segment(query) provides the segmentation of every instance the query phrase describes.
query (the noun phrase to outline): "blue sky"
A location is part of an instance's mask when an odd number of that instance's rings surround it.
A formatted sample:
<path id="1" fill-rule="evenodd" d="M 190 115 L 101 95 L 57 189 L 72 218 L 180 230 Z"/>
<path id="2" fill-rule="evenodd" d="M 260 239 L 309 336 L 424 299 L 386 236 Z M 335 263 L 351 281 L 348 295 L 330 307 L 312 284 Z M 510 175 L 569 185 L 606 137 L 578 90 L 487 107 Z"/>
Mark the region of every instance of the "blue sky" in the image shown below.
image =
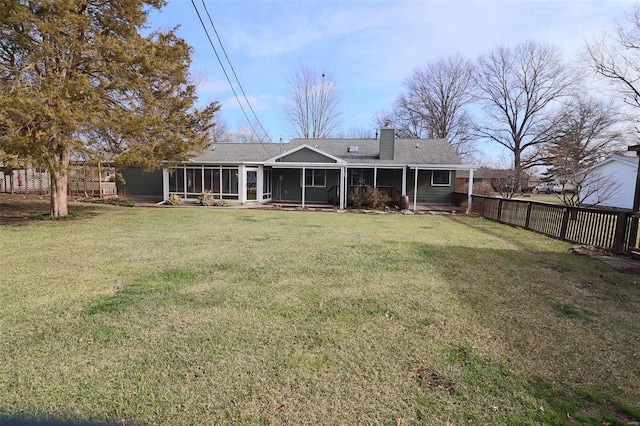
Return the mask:
<path id="1" fill-rule="evenodd" d="M 403 83 L 415 68 L 427 62 L 456 53 L 472 59 L 499 45 L 510 45 L 531 39 L 555 44 L 562 48 L 567 60 L 573 60 L 585 40 L 615 26 L 636 3 L 632 0 L 587 1 L 577 0 L 552 1 L 486 0 L 465 1 L 451 0 L 397 1 L 335 0 L 314 1 L 298 0 L 280 1 L 264 0 L 204 0 L 207 8 L 251 105 L 273 141 L 288 140 L 295 136 L 289 132 L 282 114 L 282 106 L 287 94 L 287 78 L 301 63 L 328 70 L 342 94 L 342 129 L 346 134 L 354 127 L 375 130 L 374 115 L 382 110 L 389 109 L 397 95 L 404 90 Z M 198 84 L 198 94 L 201 102 L 219 101 L 222 106 L 222 116 L 230 130 L 248 126 L 220 67 L 190 0 L 169 0 L 166 7 L 150 16 L 150 28 L 165 29 L 180 25 L 179 33 L 194 49 L 192 72 Z M 499 155 L 490 146 L 483 150 L 491 156 Z M 200 12 L 205 13 L 201 0 L 194 0 Z"/>

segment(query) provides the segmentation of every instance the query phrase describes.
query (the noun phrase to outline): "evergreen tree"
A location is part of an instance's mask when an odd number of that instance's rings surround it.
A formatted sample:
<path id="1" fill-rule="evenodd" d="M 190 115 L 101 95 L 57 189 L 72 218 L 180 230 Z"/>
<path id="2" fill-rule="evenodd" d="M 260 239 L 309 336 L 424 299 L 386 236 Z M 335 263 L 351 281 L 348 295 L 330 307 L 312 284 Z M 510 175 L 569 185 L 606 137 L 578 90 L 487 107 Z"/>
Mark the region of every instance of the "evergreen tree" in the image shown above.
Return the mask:
<path id="1" fill-rule="evenodd" d="M 51 216 L 58 217 L 67 215 L 67 176 L 71 160 L 75 158 L 108 159 L 120 165 L 136 165 L 149 170 L 160 166 L 163 161 L 175 162 L 185 160 L 191 152 L 206 145 L 206 133 L 213 124 L 214 113 L 220 108 L 215 102 L 199 110 L 195 108 L 195 86 L 188 80 L 192 49 L 173 31 L 143 33 L 150 8 L 160 8 L 166 3 L 162 0 L 134 0 L 105 2 L 100 0 L 2 0 L 0 9 L 0 149 L 47 170 L 51 176 Z"/>

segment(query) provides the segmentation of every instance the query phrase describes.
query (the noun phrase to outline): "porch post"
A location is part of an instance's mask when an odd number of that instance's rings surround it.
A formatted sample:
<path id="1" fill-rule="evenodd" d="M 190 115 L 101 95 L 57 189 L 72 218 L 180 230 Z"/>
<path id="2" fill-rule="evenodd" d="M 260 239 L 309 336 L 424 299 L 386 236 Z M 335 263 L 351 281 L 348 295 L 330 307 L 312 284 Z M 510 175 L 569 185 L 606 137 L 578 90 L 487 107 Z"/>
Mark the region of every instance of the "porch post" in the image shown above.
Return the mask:
<path id="1" fill-rule="evenodd" d="M 346 175 L 345 171 L 346 167 L 341 165 L 340 172 L 339 197 L 340 199 L 339 204 L 339 208 L 340 210 L 344 210 L 345 206 L 344 207 L 345 193 L 345 189 Z"/>
<path id="2" fill-rule="evenodd" d="M 628 244 L 628 248 L 637 248 L 638 246 L 637 242 L 638 236 L 639 220 L 638 216 L 640 211 L 640 166 L 639 166 L 636 173 L 636 181 L 634 197 L 632 211 L 632 215 L 630 231 L 630 240 Z M 628 147 L 628 151 L 635 151 L 640 161 L 640 145 L 634 145 Z"/>
<path id="3" fill-rule="evenodd" d="M 377 166 L 374 166 L 374 176 L 373 187 L 376 188 L 377 188 Z"/>
<path id="4" fill-rule="evenodd" d="M 256 200 L 258 203 L 262 203 L 264 196 L 263 192 L 264 184 L 264 175 L 263 177 L 264 170 L 264 166 L 260 165 L 259 164 L 258 169 L 256 175 Z"/>
<path id="5" fill-rule="evenodd" d="M 306 207 L 305 206 L 305 199 L 306 179 L 306 169 L 303 165 L 302 170 L 302 208 Z"/>
<path id="6" fill-rule="evenodd" d="M 238 197 L 240 204 L 245 204 L 247 200 L 246 199 L 247 188 L 246 175 L 246 171 L 244 165 L 238 165 Z"/>
<path id="7" fill-rule="evenodd" d="M 469 177 L 468 192 L 467 203 L 466 214 L 469 214 L 470 211 L 472 206 L 472 195 L 473 179 L 473 175 L 474 169 L 469 169 Z"/>
<path id="8" fill-rule="evenodd" d="M 163 200 L 165 201 L 169 199 L 169 173 L 168 169 L 163 169 L 162 174 L 163 172 Z"/>
<path id="9" fill-rule="evenodd" d="M 418 179 L 418 167 L 415 168 L 414 185 L 414 190 L 413 209 L 415 213 L 417 210 L 417 199 Z"/>
<path id="10" fill-rule="evenodd" d="M 183 198 L 186 199 L 187 197 L 187 189 L 188 185 L 187 174 L 187 168 L 186 166 L 182 166 L 182 171 L 184 179 L 183 182 L 184 183 L 183 188 Z"/>
<path id="11" fill-rule="evenodd" d="M 406 187 L 407 181 L 406 183 L 407 173 L 407 168 L 405 165 L 402 169 L 402 182 L 401 195 L 405 195 L 407 194 Z"/>

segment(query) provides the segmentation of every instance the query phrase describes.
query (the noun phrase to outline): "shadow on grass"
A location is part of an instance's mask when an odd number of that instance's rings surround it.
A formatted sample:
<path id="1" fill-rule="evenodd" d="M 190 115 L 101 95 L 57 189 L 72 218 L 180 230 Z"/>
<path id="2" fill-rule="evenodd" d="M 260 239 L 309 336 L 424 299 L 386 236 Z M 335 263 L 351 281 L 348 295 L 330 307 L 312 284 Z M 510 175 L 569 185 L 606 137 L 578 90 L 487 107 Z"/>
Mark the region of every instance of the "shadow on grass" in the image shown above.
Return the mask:
<path id="1" fill-rule="evenodd" d="M 12 226 L 27 225 L 49 221 L 55 222 L 59 221 L 87 219 L 99 215 L 95 205 L 74 203 L 69 209 L 69 216 L 55 220 L 51 218 L 49 211 L 49 201 L 42 199 L 23 199 L 17 196 L 3 196 L 0 200 L 0 226 Z"/>
<path id="2" fill-rule="evenodd" d="M 41 419 L 33 417 L 24 416 L 20 417 L 11 417 L 0 415 L 0 425 L 5 426 L 115 426 L 123 423 L 116 423 L 98 422 L 78 420 L 46 419 Z"/>
<path id="3" fill-rule="evenodd" d="M 529 393 L 542 407 L 535 415 L 536 420 L 549 424 L 596 424 L 625 425 L 640 421 L 640 407 L 634 399 L 638 392 L 632 382 L 639 374 L 633 343 L 637 338 L 638 326 L 634 323 L 640 303 L 640 289 L 632 280 L 597 261 L 570 253 L 538 251 L 531 245 L 491 228 L 495 226 L 469 225 L 463 221 L 455 221 L 478 232 L 484 232 L 509 243 L 513 250 L 418 243 L 411 243 L 411 249 L 438 274 L 444 278 L 455 301 L 464 307 L 465 319 L 471 328 L 488 331 L 501 351 L 507 352 L 508 366 L 495 367 L 494 363 L 477 356 L 473 347 L 466 345 L 453 346 L 447 355 L 449 364 L 459 366 L 466 383 L 484 389 L 488 397 L 502 398 L 504 390 L 501 377 L 509 377 L 505 370 L 517 370 Z M 426 383 L 431 387 L 437 380 L 432 377 L 441 377 L 439 373 L 430 375 Z M 614 372 L 612 376 L 600 376 L 605 372 Z M 457 384 L 449 384 L 446 388 L 456 388 Z M 488 367 L 498 370 L 492 374 Z"/>

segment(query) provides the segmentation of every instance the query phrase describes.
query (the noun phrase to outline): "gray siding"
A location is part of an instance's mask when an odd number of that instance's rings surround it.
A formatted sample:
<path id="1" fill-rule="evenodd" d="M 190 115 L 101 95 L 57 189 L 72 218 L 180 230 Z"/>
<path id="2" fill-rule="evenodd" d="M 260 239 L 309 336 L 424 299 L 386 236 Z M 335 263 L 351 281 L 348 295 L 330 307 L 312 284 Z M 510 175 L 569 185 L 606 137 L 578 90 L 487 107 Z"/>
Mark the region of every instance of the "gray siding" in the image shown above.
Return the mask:
<path id="1" fill-rule="evenodd" d="M 136 196 L 156 196 L 163 197 L 163 181 L 162 170 L 158 170 L 151 172 L 145 172 L 137 168 L 126 168 L 118 170 L 125 180 L 124 184 L 118 180 L 117 185 L 118 194 Z"/>
<path id="2" fill-rule="evenodd" d="M 440 205 L 452 205 L 453 201 L 453 195 L 455 183 L 455 171 L 450 171 L 450 179 L 449 186 L 432 186 L 431 181 L 432 171 L 428 170 L 420 170 L 418 173 L 418 179 L 417 202 L 422 203 Z M 409 170 L 407 174 L 407 194 L 410 198 L 411 202 L 413 202 L 415 177 L 414 170 Z"/>
<path id="3" fill-rule="evenodd" d="M 309 149 L 303 149 L 289 154 L 282 157 L 281 162 L 308 162 L 331 163 L 337 162 L 321 154 L 316 152 Z"/>

